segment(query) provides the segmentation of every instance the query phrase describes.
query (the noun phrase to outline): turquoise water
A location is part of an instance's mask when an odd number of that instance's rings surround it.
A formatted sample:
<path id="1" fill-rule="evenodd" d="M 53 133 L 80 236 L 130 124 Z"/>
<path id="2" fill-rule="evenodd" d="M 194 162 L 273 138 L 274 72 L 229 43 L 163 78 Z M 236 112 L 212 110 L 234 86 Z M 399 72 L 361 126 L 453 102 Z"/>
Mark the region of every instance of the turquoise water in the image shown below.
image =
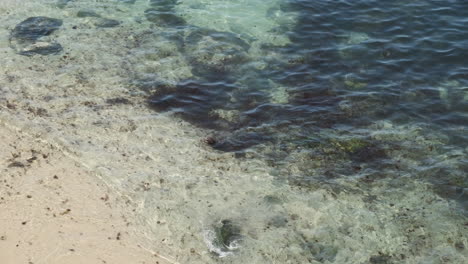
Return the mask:
<path id="1" fill-rule="evenodd" d="M 32 1 L 24 7 L 12 0 L 0 10 L 3 14 L 2 49 L 6 55 L 1 101 L 20 105 L 16 109 L 3 110 L 5 117 L 20 126 L 49 135 L 122 195 L 137 204 L 138 222 L 160 254 L 178 263 L 467 263 L 468 149 L 468 64 L 465 58 L 468 52 L 468 1 L 409 1 L 201 0 L 61 1 Z M 44 16 L 60 20 L 49 20 L 50 32 L 40 31 L 44 36 L 22 38 L 17 24 L 32 16 Z M 38 115 L 37 109 L 46 109 L 46 114 Z"/>

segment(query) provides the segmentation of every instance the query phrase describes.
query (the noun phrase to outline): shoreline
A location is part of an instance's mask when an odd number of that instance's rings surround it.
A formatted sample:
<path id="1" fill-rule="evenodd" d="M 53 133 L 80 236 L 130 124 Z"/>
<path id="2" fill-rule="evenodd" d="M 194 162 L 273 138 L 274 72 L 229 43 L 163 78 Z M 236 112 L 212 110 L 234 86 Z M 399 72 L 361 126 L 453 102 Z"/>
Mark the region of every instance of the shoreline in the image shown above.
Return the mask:
<path id="1" fill-rule="evenodd" d="M 89 171 L 51 144 L 35 139 L 28 134 L 12 128 L 2 122 L 0 129 L 0 163 L 2 183 L 0 187 L 0 207 L 2 224 L 0 230 L 0 258 L 4 264 L 24 263 L 176 263 L 148 249 L 149 242 L 135 224 L 132 209 L 132 203 L 117 195 Z"/>
<path id="2" fill-rule="evenodd" d="M 318 14 L 312 5 L 291 5 L 282 1 L 238 3 L 215 0 L 178 3 L 136 0 L 135 5 L 113 0 L 73 1 L 60 9 L 55 1 L 29 1 L 7 0 L 1 8 L 0 49 L 4 54 L 0 84 L 0 165 L 2 172 L 0 183 L 0 259 L 7 263 L 188 263 L 192 264 L 243 263 L 408 263 L 434 262 L 468 263 L 465 176 L 464 172 L 467 147 L 464 143 L 462 116 L 451 116 L 462 104 L 464 81 L 457 77 L 448 83 L 443 75 L 414 82 L 393 68 L 380 68 L 380 47 L 374 47 L 377 35 L 365 28 L 344 26 L 348 8 L 330 3 Z M 20 23 L 38 17 L 49 17 L 54 31 L 39 42 L 23 47 L 19 37 L 12 47 L 11 36 Z M 354 12 L 363 15 L 363 22 L 387 21 L 380 15 L 402 15 L 391 3 L 377 15 L 372 6 L 361 8 L 358 3 Z M 161 25 L 155 8 L 165 8 L 172 13 L 167 19 L 187 23 L 182 26 Z M 21 50 L 48 46 L 60 53 L 38 56 L 21 56 Z M 431 120 L 434 115 L 454 124 L 443 128 Z M 273 45 L 275 37 L 294 40 L 292 45 Z M 363 51 L 370 52 L 369 60 L 359 64 Z M 422 53 L 437 58 L 444 55 L 427 50 Z M 327 23 L 318 23 L 311 14 L 321 15 Z M 343 18 L 334 17 L 334 9 L 343 11 Z M 337 35 L 322 39 L 322 30 Z M 421 58 L 410 56 L 416 67 Z M 357 68 L 340 67 L 357 63 Z M 406 68 L 407 61 L 395 63 Z M 422 8 L 406 7 L 417 12 Z M 381 71 L 388 77 L 381 80 Z"/>

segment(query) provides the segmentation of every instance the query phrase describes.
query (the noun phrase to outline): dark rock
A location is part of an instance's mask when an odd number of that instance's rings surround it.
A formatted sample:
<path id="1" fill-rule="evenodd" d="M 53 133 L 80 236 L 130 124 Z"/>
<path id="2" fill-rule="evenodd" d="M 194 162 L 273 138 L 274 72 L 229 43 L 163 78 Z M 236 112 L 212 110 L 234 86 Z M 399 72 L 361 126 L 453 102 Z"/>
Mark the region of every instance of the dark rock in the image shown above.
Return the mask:
<path id="1" fill-rule="evenodd" d="M 42 37 L 50 35 L 51 33 L 60 28 L 62 24 L 62 20 L 48 17 L 38 16 L 40 17 L 31 17 L 18 24 L 11 32 L 10 39 L 18 41 L 30 42 L 35 41 Z"/>
<path id="2" fill-rule="evenodd" d="M 137 1 L 135 0 L 121 0 L 119 1 L 127 4 L 133 4 Z"/>
<path id="3" fill-rule="evenodd" d="M 8 166 L 8 168 L 14 168 L 14 167 L 18 168 L 22 168 L 26 167 L 23 163 L 18 161 L 15 161 L 11 163 Z"/>
<path id="4" fill-rule="evenodd" d="M 69 2 L 75 1 L 73 0 L 59 0 L 57 1 L 57 5 L 59 8 L 63 8 L 67 6 Z"/>
<path id="5" fill-rule="evenodd" d="M 77 17 L 83 18 L 86 17 L 102 17 L 94 11 L 90 10 L 81 10 L 77 12 Z"/>
<path id="6" fill-rule="evenodd" d="M 62 20 L 53 18 L 44 17 L 40 16 L 41 17 L 31 17 L 18 24 L 12 31 L 10 35 L 10 45 L 19 55 L 31 56 L 36 54 L 45 55 L 55 54 L 62 51 L 62 46 L 58 43 L 40 39 L 50 35 L 62 25 Z"/>
<path id="7" fill-rule="evenodd" d="M 61 45 L 59 43 L 51 42 L 36 42 L 29 45 L 26 45 L 17 50 L 17 51 L 20 55 L 31 56 L 36 54 L 41 55 L 48 55 L 60 53 L 63 49 Z"/>
<path id="8" fill-rule="evenodd" d="M 186 25 L 186 21 L 182 18 L 169 11 L 161 11 L 157 9 L 153 8 L 145 10 L 145 15 L 148 20 L 149 21 L 154 23 L 160 26 L 181 26 Z"/>
<path id="9" fill-rule="evenodd" d="M 222 220 L 219 226 L 215 226 L 215 235 L 216 233 L 215 241 L 213 241 L 214 245 L 220 249 L 224 252 L 232 251 L 235 247 L 235 243 L 239 242 L 241 238 L 241 232 L 240 227 L 236 225 L 230 220 Z"/>
<path id="10" fill-rule="evenodd" d="M 95 22 L 95 26 L 97 27 L 106 28 L 110 28 L 118 26 L 122 23 L 121 22 L 113 19 L 102 18 Z"/>
<path id="11" fill-rule="evenodd" d="M 461 241 L 457 242 L 454 244 L 454 245 L 457 250 L 464 250 L 465 248 L 465 246 L 463 242 Z"/>

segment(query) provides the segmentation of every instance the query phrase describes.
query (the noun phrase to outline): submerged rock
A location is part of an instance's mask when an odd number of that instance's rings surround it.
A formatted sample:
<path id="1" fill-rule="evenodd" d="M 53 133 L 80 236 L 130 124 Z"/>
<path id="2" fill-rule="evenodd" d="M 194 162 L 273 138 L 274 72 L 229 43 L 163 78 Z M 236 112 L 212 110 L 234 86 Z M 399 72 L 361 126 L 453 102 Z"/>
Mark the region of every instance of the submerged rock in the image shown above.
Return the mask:
<path id="1" fill-rule="evenodd" d="M 239 122 L 240 118 L 240 114 L 241 115 L 239 110 L 231 109 L 233 110 L 217 109 L 216 109 L 212 111 L 211 110 L 210 114 L 218 118 L 220 118 L 227 121 L 227 122 L 232 123 L 234 124 Z"/>
<path id="2" fill-rule="evenodd" d="M 174 7 L 177 3 L 177 0 L 150 0 L 150 6 L 155 7 L 170 6 Z"/>
<path id="3" fill-rule="evenodd" d="M 338 149 L 347 153 L 353 153 L 358 151 L 364 148 L 371 146 L 371 143 L 366 140 L 358 138 L 352 138 L 348 139 L 341 140 L 337 139 L 331 139 L 331 144 Z"/>
<path id="4" fill-rule="evenodd" d="M 192 66 L 194 75 L 210 79 L 216 78 L 221 79 L 225 79 L 224 74 L 232 73 L 239 69 L 243 64 L 249 60 L 247 52 L 251 45 L 249 45 L 235 34 L 227 32 L 222 32 L 206 29 L 199 29 L 188 35 L 185 42 L 186 44 L 185 51 L 189 62 Z"/>
<path id="5" fill-rule="evenodd" d="M 214 252 L 220 255 L 224 252 L 230 252 L 237 249 L 238 245 L 237 245 L 241 238 L 241 232 L 240 227 L 236 225 L 230 220 L 222 220 L 220 225 L 214 227 L 215 235 L 214 239 L 212 242 L 214 247 L 221 251 L 219 252 Z"/>
<path id="6" fill-rule="evenodd" d="M 56 54 L 62 51 L 63 50 L 62 46 L 58 43 L 52 42 L 35 42 L 35 43 L 28 45 L 24 46 L 16 51 L 21 55 L 30 56 L 37 54 L 42 55 L 47 55 Z"/>
<path id="7" fill-rule="evenodd" d="M 10 39 L 20 41 L 35 41 L 42 37 L 47 36 L 54 32 L 56 30 L 60 28 L 63 22 L 59 19 L 52 18 L 41 16 L 36 17 L 31 17 L 18 24 L 11 32 Z"/>
<path id="8" fill-rule="evenodd" d="M 77 12 L 77 17 L 82 18 L 91 18 L 91 21 L 93 21 L 95 26 L 98 27 L 105 28 L 109 28 L 118 26 L 122 23 L 120 21 L 113 19 L 105 18 L 103 17 L 99 14 L 92 10 L 81 10 Z"/>
<path id="9" fill-rule="evenodd" d="M 363 147 L 358 149 L 352 153 L 351 159 L 354 161 L 361 162 L 369 162 L 377 160 L 382 159 L 388 158 L 384 149 L 376 145 L 371 145 L 369 146 Z"/>
<path id="10" fill-rule="evenodd" d="M 170 11 L 162 10 L 159 8 L 153 8 L 145 10 L 145 14 L 147 20 L 156 24 L 159 26 L 182 26 L 186 24 L 186 21 L 182 18 L 176 15 L 172 12 Z"/>
<path id="11" fill-rule="evenodd" d="M 342 152 L 350 157 L 352 161 L 363 162 L 369 162 L 381 159 L 387 158 L 385 150 L 383 147 L 381 142 L 357 138 L 351 138 L 347 139 L 331 139 L 331 145 L 336 148 L 339 152 Z"/>
<path id="12" fill-rule="evenodd" d="M 198 28 L 187 37 L 187 42 L 194 44 L 200 42 L 204 38 L 208 36 L 214 40 L 224 43 L 228 43 L 242 48 L 244 51 L 248 51 L 250 49 L 250 45 L 247 43 L 236 34 L 229 32 L 218 31 L 205 28 Z"/>
<path id="13" fill-rule="evenodd" d="M 63 8 L 67 6 L 69 2 L 75 1 L 73 0 L 59 0 L 57 1 L 57 5 L 59 8 Z"/>
<path id="14" fill-rule="evenodd" d="M 353 45 L 361 44 L 362 43 L 369 40 L 370 39 L 369 35 L 363 32 L 350 32 L 347 36 L 346 44 Z"/>
<path id="15" fill-rule="evenodd" d="M 102 18 L 100 19 L 93 24 L 97 27 L 106 28 L 116 27 L 120 25 L 121 23 L 122 22 L 112 19 Z"/>
<path id="16" fill-rule="evenodd" d="M 259 132 L 251 132 L 237 131 L 228 137 L 221 139 L 212 146 L 214 149 L 225 152 L 240 152 L 255 146 L 272 140 L 272 136 L 265 133 Z"/>
<path id="17" fill-rule="evenodd" d="M 20 55 L 30 56 L 35 54 L 44 55 L 56 54 L 62 51 L 62 46 L 58 43 L 48 40 L 44 40 L 43 38 L 52 34 L 56 30 L 60 28 L 63 20 L 40 16 L 38 17 L 31 17 L 18 24 L 12 31 L 10 35 L 10 45 Z"/>
<path id="18" fill-rule="evenodd" d="M 448 80 L 436 85 L 438 92 L 439 97 L 441 102 L 444 104 L 447 109 L 455 110 L 459 109 L 463 111 L 462 109 L 467 109 L 466 104 L 468 101 L 468 86 L 464 85 L 458 80 Z"/>
<path id="19" fill-rule="evenodd" d="M 165 12 L 173 12 L 175 7 L 177 4 L 177 0 L 151 0 L 150 3 L 150 7 L 151 5 L 152 9 Z"/>
<path id="20" fill-rule="evenodd" d="M 99 14 L 92 10 L 79 10 L 77 13 L 77 17 L 83 18 L 86 17 L 102 17 Z"/>

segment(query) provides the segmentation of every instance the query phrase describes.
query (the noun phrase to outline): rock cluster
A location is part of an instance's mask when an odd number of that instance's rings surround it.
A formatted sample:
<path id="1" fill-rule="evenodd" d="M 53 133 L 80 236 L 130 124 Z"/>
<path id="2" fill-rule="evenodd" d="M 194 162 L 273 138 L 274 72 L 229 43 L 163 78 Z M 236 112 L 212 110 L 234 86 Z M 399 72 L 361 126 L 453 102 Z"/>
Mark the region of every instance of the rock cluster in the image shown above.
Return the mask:
<path id="1" fill-rule="evenodd" d="M 28 18 L 17 25 L 15 27 L 11 32 L 10 37 L 10 46 L 19 54 L 27 56 L 31 56 L 35 54 L 44 55 L 56 54 L 62 51 L 62 46 L 49 37 L 52 33 L 61 27 L 63 22 L 59 19 L 52 18 L 42 16 L 32 17 Z"/>

